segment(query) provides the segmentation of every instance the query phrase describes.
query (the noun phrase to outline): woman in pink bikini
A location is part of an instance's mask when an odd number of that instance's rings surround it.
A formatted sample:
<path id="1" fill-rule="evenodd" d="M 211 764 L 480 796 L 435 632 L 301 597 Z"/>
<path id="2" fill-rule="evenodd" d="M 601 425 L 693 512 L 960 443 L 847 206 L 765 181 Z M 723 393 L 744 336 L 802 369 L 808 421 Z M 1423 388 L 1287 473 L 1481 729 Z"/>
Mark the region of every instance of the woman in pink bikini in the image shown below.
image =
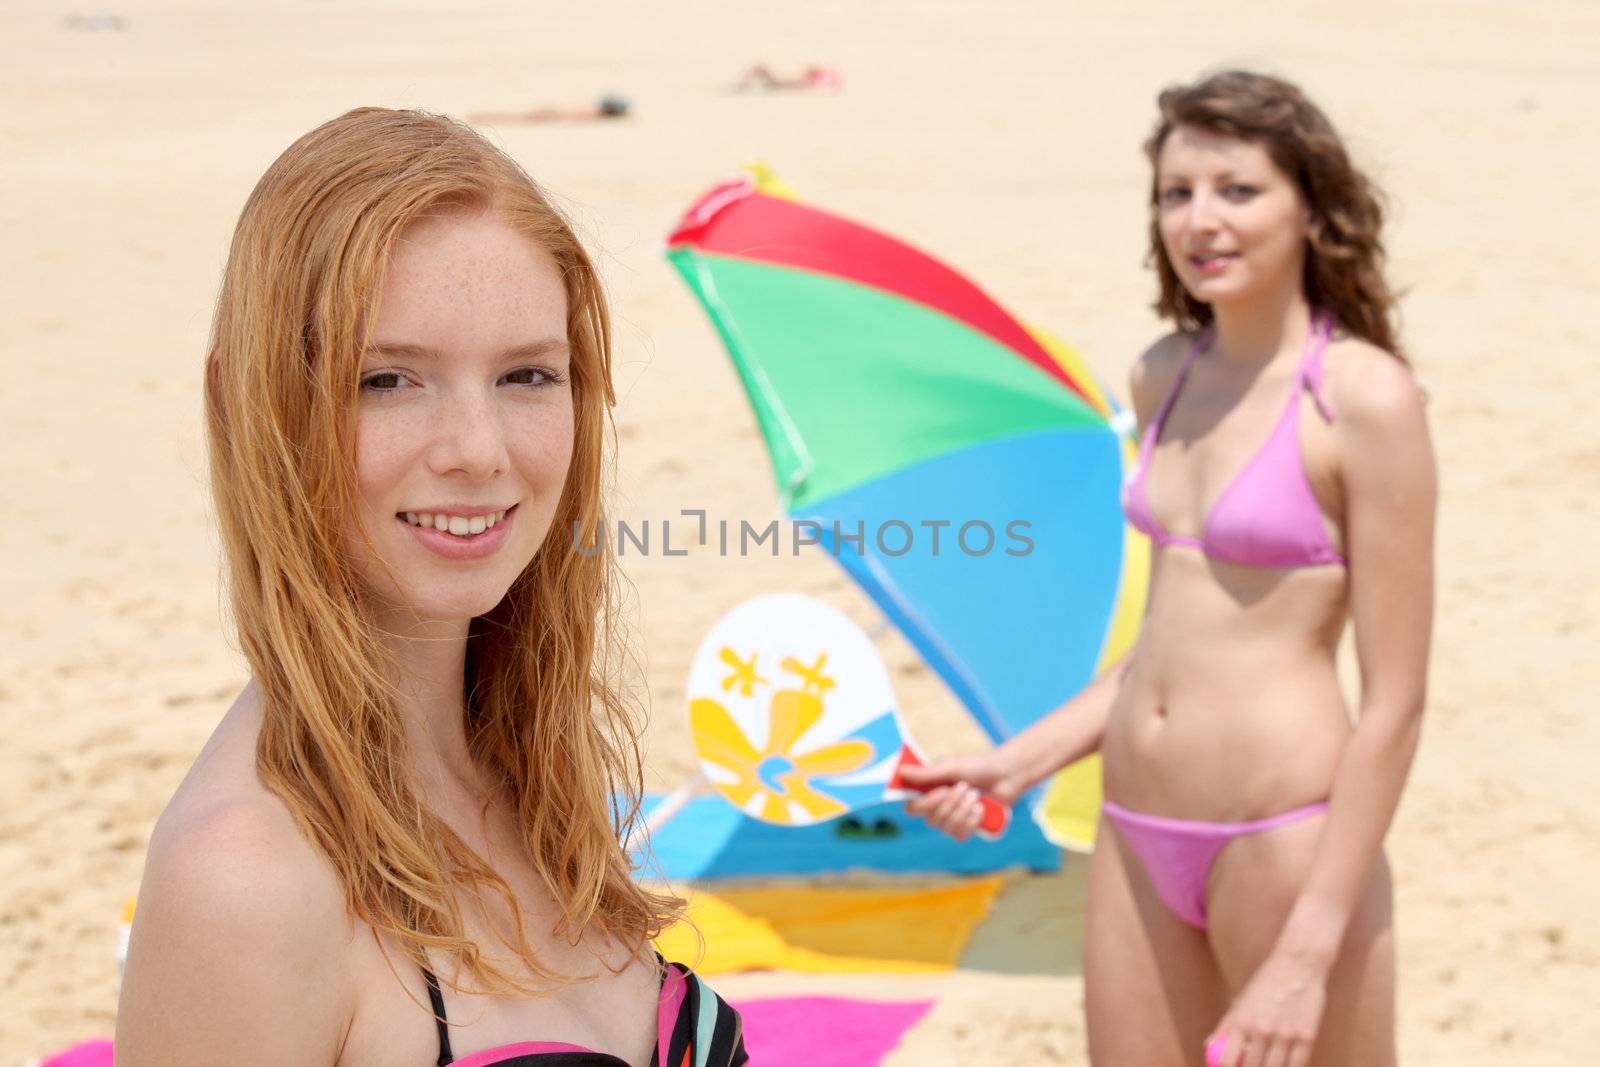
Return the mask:
<path id="1" fill-rule="evenodd" d="M 612 393 L 608 315 L 596 270 L 569 225 L 516 163 L 467 127 L 433 114 L 364 107 L 303 135 L 270 166 L 245 205 L 234 236 L 214 321 L 205 392 L 211 472 L 234 618 L 252 679 L 215 731 L 155 828 L 132 934 L 115 1037 L 118 1067 L 676 1067 L 746 1063 L 738 1015 L 697 977 L 657 956 L 650 944 L 680 904 L 635 882 L 619 838 L 635 817 L 641 785 L 637 724 L 615 668 L 615 558 L 572 551 L 604 522 L 601 489 Z"/>
<path id="2" fill-rule="evenodd" d="M 1146 148 L 1152 163 L 1151 253 L 1161 285 L 1156 309 L 1177 328 L 1143 353 L 1131 376 L 1142 446 L 1123 501 L 1128 520 L 1153 540 L 1150 598 L 1137 647 L 1071 701 L 997 750 L 936 764 L 921 779 L 938 787 L 909 806 L 958 838 L 975 828 L 979 788 L 1013 801 L 1065 765 L 1100 750 L 1107 798 L 1092 864 L 1084 963 L 1090 1060 L 1109 1067 L 1217 1063 L 1255 1067 L 1392 1064 L 1395 1060 L 1392 890 L 1382 846 L 1419 739 L 1431 628 L 1435 469 L 1420 393 L 1390 329 L 1393 298 L 1381 274 L 1380 210 L 1375 189 L 1354 167 L 1326 117 L 1293 86 L 1275 78 L 1231 71 L 1159 95 L 1160 121 Z M 1335 673 L 1335 653 L 1348 618 L 1353 626 L 1361 689 L 1353 725 Z"/>

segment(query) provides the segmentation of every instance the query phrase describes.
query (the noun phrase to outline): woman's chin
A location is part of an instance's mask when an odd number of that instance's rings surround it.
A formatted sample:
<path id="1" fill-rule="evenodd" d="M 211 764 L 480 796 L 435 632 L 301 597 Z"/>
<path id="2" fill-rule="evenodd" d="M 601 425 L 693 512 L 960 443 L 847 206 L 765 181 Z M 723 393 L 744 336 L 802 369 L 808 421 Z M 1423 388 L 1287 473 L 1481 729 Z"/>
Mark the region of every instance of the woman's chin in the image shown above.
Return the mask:
<path id="1" fill-rule="evenodd" d="M 432 602 L 425 601 L 418 605 L 420 615 L 431 620 L 444 621 L 454 621 L 467 620 L 488 614 L 503 601 L 507 590 L 502 589 L 495 593 L 486 593 L 480 596 L 443 598 Z"/>
<path id="2" fill-rule="evenodd" d="M 510 587 L 473 590 L 455 589 L 443 594 L 412 591 L 412 595 L 402 599 L 384 597 L 379 603 L 380 624 L 386 629 L 404 630 L 419 626 L 448 629 L 489 613 L 503 601 Z"/>
<path id="3" fill-rule="evenodd" d="M 1263 300 L 1270 300 L 1268 294 L 1258 289 L 1239 286 L 1201 286 L 1189 291 L 1193 299 L 1210 306 L 1214 315 L 1218 312 L 1230 313 L 1235 312 L 1248 313 L 1260 307 Z"/>
<path id="4" fill-rule="evenodd" d="M 1224 302 L 1237 298 L 1241 287 L 1231 279 L 1194 278 L 1183 279 L 1184 288 L 1194 300 L 1204 303 L 1214 304 L 1220 301 Z"/>

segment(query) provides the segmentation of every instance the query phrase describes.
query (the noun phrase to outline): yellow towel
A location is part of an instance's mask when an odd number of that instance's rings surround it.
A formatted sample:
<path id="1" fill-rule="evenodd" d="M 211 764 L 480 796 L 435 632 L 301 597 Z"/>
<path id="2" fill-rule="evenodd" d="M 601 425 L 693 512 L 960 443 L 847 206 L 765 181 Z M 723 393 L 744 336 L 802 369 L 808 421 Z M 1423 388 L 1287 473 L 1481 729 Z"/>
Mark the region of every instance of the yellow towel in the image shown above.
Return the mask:
<path id="1" fill-rule="evenodd" d="M 1001 875 L 911 890 L 834 887 L 784 887 L 723 890 L 717 894 L 698 892 L 690 896 L 687 920 L 664 932 L 656 946 L 669 959 L 681 961 L 708 975 L 755 969 L 778 969 L 819 973 L 924 973 L 948 970 L 956 964 L 975 927 L 987 914 L 1005 879 Z"/>

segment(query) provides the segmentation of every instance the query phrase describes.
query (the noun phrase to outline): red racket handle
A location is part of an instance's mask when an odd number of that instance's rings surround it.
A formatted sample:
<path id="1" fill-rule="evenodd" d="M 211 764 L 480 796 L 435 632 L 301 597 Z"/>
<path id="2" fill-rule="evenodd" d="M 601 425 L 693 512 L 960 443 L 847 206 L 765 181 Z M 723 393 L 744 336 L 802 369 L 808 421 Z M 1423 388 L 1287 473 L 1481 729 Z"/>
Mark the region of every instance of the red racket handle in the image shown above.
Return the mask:
<path id="1" fill-rule="evenodd" d="M 1009 828 L 1013 810 L 997 798 L 989 794 L 980 792 L 980 803 L 983 809 L 977 833 L 989 839 L 997 839 L 1003 836 Z"/>
<path id="2" fill-rule="evenodd" d="M 978 798 L 982 809 L 977 834 L 987 839 L 997 839 L 1004 835 L 1010 824 L 1012 814 L 1011 807 L 987 792 L 979 791 Z M 921 766 L 924 762 L 906 745 L 889 783 L 888 789 L 926 793 L 934 787 L 912 785 L 904 780 L 900 772 L 904 766 Z"/>

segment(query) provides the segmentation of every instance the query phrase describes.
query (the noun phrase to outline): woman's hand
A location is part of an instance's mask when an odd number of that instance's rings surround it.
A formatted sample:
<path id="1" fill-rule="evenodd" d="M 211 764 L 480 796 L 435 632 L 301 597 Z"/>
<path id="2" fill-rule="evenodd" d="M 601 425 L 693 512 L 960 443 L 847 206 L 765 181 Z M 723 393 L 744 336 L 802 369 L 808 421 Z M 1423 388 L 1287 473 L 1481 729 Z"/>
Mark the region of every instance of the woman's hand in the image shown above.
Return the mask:
<path id="1" fill-rule="evenodd" d="M 990 752 L 959 757 L 928 765 L 903 767 L 900 772 L 905 784 L 927 792 L 907 802 L 905 809 L 908 814 L 923 817 L 931 825 L 959 841 L 965 841 L 978 829 L 983 813 L 978 793 L 987 793 L 1007 806 L 1013 805 L 1023 792 L 1023 785 L 1010 770 L 998 749 Z"/>
<path id="2" fill-rule="evenodd" d="M 1304 1067 L 1308 1062 L 1324 1009 L 1326 989 L 1326 973 L 1283 952 L 1275 952 L 1263 963 L 1229 1009 L 1206 1044 L 1206 1064 L 1227 1067 Z M 1213 1043 L 1225 1037 L 1219 1056 L 1212 1053 Z"/>

